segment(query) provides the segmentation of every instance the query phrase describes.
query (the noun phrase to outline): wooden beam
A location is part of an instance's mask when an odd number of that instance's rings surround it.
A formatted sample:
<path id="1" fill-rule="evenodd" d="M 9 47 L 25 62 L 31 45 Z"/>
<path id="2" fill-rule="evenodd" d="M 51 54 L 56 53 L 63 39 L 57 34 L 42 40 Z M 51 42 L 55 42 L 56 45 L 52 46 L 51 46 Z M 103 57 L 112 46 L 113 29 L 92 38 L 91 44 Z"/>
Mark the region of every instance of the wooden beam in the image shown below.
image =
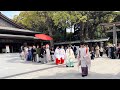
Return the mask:
<path id="1" fill-rule="evenodd" d="M 108 38 L 105 38 L 101 39 L 96 39 L 90 40 L 86 40 L 84 41 L 89 43 L 90 42 L 99 42 L 108 41 L 110 39 Z M 71 42 L 65 42 L 53 43 L 56 45 L 68 44 L 71 43 L 71 44 L 80 43 L 80 41 L 73 41 Z"/>
<path id="2" fill-rule="evenodd" d="M 105 32 L 113 32 L 113 29 L 109 30 Z M 118 31 L 119 33 L 120 29 L 116 29 L 117 33 Z"/>
<path id="3" fill-rule="evenodd" d="M 120 22 L 114 22 L 112 23 L 103 23 L 99 24 L 102 26 L 106 26 L 104 27 L 111 26 L 109 27 L 116 25 L 114 26 L 119 26 L 120 24 Z"/>

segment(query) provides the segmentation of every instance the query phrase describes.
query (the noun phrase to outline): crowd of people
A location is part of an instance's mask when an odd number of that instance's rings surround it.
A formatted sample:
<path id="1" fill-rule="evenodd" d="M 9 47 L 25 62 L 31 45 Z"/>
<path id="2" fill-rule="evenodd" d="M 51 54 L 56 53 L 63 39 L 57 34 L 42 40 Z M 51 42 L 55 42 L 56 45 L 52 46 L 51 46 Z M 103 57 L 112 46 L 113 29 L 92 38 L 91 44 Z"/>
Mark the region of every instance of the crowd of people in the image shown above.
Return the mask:
<path id="1" fill-rule="evenodd" d="M 79 63 L 78 68 L 81 64 L 82 69 L 81 67 L 82 71 L 82 76 L 87 76 L 88 72 L 88 67 L 87 69 L 88 62 L 86 61 L 87 62 L 83 62 L 88 58 L 87 56 L 90 56 L 89 52 L 89 48 L 87 44 L 85 47 L 84 43 L 82 46 L 82 43 L 78 51 L 77 50 L 76 46 L 74 45 L 75 46 L 68 45 L 67 47 L 61 46 L 62 47 L 58 46 L 54 49 L 54 47 L 50 47 L 49 45 L 44 45 L 40 47 L 39 46 L 38 44 L 36 48 L 36 46 L 21 46 L 21 54 L 20 52 L 21 59 L 28 61 L 30 61 L 45 64 L 43 63 L 53 62 L 51 61 L 55 62 L 56 65 L 63 64 L 67 67 L 74 67 L 74 63 L 76 58 L 77 58 Z M 84 59 L 83 57 L 87 57 L 85 60 Z M 89 58 L 89 62 L 90 62 L 90 58 Z"/>
<path id="2" fill-rule="evenodd" d="M 111 44 L 110 43 L 107 47 L 106 45 L 106 49 L 105 47 L 107 57 L 113 59 L 120 59 L 120 45 L 119 43 L 116 47 L 114 43 L 113 45 Z"/>
<path id="3" fill-rule="evenodd" d="M 57 46 L 54 50 L 54 47 L 50 47 L 47 43 L 47 45 L 42 45 L 44 46 L 39 47 L 39 45 L 35 46 L 22 46 L 21 49 L 21 55 L 20 53 L 21 59 L 28 61 L 36 62 L 41 63 L 43 64 L 48 63 L 53 61 L 56 65 L 63 64 L 67 67 L 74 67 L 75 58 L 76 59 L 78 60 L 78 67 L 79 69 L 81 65 L 82 77 L 83 75 L 83 77 L 88 75 L 88 71 L 90 68 L 91 64 L 91 60 L 94 60 L 95 56 L 96 58 L 99 57 L 103 57 L 103 53 L 106 52 L 106 55 L 110 58 L 114 59 L 116 58 L 120 58 L 120 46 L 119 44 L 116 48 L 115 45 L 111 45 L 104 47 L 96 45 L 96 47 L 92 47 L 89 49 L 88 45 L 84 43 L 81 43 L 78 49 L 74 44 L 74 46 L 68 45 L 67 47 L 61 46 Z"/>
<path id="4" fill-rule="evenodd" d="M 49 45 L 44 45 L 40 47 L 39 46 L 38 44 L 37 47 L 33 45 L 34 46 L 21 46 L 21 54 L 20 52 L 21 59 L 28 61 L 36 62 L 41 63 L 39 62 L 44 63 L 46 63 L 51 61 L 51 54 L 52 56 L 54 52 L 52 51 L 54 51 L 52 47 L 51 51 L 49 48 Z M 53 61 L 53 58 L 52 59 Z"/>

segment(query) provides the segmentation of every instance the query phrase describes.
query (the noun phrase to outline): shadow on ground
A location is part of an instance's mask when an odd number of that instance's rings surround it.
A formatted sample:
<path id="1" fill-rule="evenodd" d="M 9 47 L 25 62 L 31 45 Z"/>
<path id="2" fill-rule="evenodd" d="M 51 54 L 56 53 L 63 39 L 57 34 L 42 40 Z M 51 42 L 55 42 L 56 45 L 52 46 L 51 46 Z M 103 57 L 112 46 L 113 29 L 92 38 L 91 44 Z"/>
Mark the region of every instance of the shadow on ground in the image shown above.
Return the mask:
<path id="1" fill-rule="evenodd" d="M 27 64 L 40 65 L 45 65 L 41 63 L 29 61 L 21 60 L 21 58 L 19 57 L 15 57 L 13 58 L 8 60 L 5 62 L 12 63 L 18 63 Z M 44 64 L 50 65 L 57 65 L 53 62 L 49 62 L 51 63 L 46 63 Z"/>
<path id="2" fill-rule="evenodd" d="M 64 73 L 56 73 L 55 75 L 51 76 L 42 76 L 34 78 L 32 79 L 120 79 L 120 71 L 117 75 L 109 74 L 104 74 L 93 72 L 89 72 L 89 75 L 85 77 L 82 77 L 80 72 L 79 72 L 75 70 L 71 70 L 71 71 Z"/>

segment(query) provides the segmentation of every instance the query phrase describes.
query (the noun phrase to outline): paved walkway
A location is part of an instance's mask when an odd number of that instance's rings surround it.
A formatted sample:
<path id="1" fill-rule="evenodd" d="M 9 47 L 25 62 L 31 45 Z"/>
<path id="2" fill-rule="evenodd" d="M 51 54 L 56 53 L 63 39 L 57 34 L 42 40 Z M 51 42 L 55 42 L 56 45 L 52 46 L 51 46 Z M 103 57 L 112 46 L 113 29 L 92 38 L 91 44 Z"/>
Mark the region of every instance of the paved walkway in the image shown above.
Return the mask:
<path id="1" fill-rule="evenodd" d="M 23 60 L 20 60 L 19 54 L 17 53 L 13 53 L 15 54 L 0 54 L 0 78 L 3 79 L 120 79 L 120 60 L 116 59 L 110 59 L 104 56 L 103 58 L 95 58 L 95 60 L 92 60 L 92 64 L 91 68 L 87 77 L 81 77 L 81 71 L 79 70 L 78 69 L 76 61 L 75 62 L 75 66 L 73 69 L 72 67 L 66 68 L 65 65 L 61 65 L 57 66 L 52 62 L 47 64 L 43 64 L 30 62 L 27 62 Z"/>

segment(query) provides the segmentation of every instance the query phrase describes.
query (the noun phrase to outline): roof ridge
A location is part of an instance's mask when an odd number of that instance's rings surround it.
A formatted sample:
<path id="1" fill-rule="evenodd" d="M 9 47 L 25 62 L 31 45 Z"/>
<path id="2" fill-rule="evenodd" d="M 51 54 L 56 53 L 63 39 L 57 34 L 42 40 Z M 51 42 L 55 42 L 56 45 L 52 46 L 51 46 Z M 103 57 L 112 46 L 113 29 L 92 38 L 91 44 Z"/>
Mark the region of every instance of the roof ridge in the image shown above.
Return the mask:
<path id="1" fill-rule="evenodd" d="M 4 20 L 5 20 L 11 23 L 12 25 L 13 23 L 16 27 L 20 28 L 25 29 L 27 29 L 21 25 L 18 24 L 11 19 L 6 16 L 3 14 L 1 13 L 3 12 L 0 12 L 0 16 L 4 18 Z"/>

